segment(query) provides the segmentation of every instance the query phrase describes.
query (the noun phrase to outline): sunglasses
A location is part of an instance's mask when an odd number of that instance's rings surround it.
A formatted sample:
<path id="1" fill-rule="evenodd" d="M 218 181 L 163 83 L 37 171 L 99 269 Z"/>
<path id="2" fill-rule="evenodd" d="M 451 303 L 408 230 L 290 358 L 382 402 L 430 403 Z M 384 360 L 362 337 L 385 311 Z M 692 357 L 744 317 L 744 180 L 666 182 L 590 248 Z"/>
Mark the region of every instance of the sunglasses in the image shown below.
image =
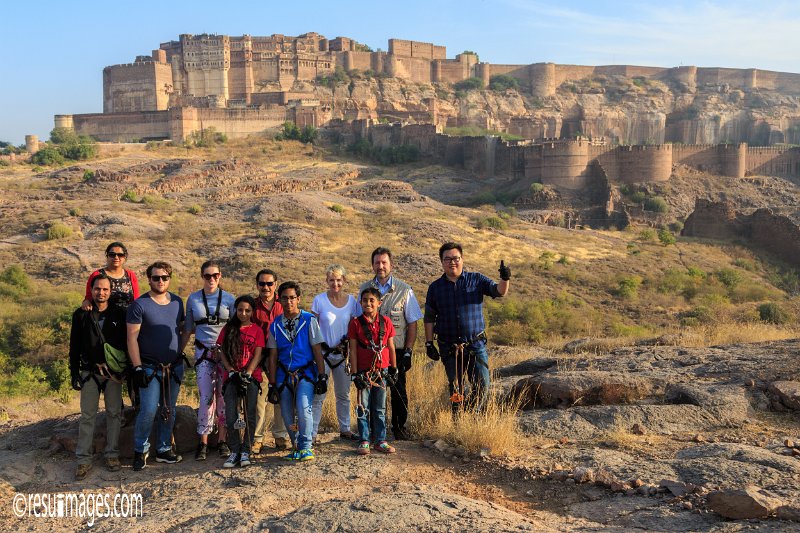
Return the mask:
<path id="1" fill-rule="evenodd" d="M 218 273 L 206 273 L 202 274 L 203 280 L 204 278 L 207 282 L 208 281 L 212 279 L 218 279 L 221 277 L 221 273 L 217 272 Z"/>
<path id="2" fill-rule="evenodd" d="M 169 281 L 171 277 L 170 275 L 160 275 L 162 276 L 156 275 L 154 275 L 150 277 L 151 281 L 156 282 L 160 281 L 165 282 Z"/>
<path id="3" fill-rule="evenodd" d="M 260 281 L 256 284 L 260 287 L 264 287 L 266 286 L 271 287 L 275 285 L 277 283 L 274 281 Z"/>
<path id="4" fill-rule="evenodd" d="M 126 254 L 125 253 L 121 253 L 109 252 L 105 255 L 109 258 L 125 258 L 126 256 Z"/>

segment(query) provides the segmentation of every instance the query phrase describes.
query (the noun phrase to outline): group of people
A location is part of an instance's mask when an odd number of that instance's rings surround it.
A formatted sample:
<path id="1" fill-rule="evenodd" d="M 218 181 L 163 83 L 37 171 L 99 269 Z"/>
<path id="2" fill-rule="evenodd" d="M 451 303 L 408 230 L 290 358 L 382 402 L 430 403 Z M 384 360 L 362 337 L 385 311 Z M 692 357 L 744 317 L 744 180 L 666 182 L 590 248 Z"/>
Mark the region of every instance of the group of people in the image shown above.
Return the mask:
<path id="1" fill-rule="evenodd" d="M 509 289 L 510 269 L 501 260 L 499 284 L 479 273 L 463 271 L 463 250 L 458 243 L 445 243 L 439 251 L 443 274 L 429 286 L 423 314 L 411 286 L 394 276 L 391 250 L 380 246 L 370 254 L 374 277 L 360 285 L 357 298 L 345 291 L 347 272 L 341 264 L 326 268 L 327 291 L 313 297 L 309 311 L 303 310 L 301 285 L 294 281 L 280 281 L 275 271 L 266 268 L 255 274 L 257 296 L 235 296 L 220 287 L 222 272 L 219 262 L 208 260 L 200 268 L 203 288 L 190 294 L 185 302 L 169 290 L 173 267 L 160 260 L 146 267 L 149 292 L 140 295 L 136 274 L 124 267 L 129 251 L 120 241 L 106 248 L 106 266 L 89 275 L 84 303 L 73 313 L 69 360 L 72 388 L 82 391 L 76 478 L 83 479 L 91 469 L 94 424 L 102 392 L 107 414 L 106 467 L 112 471 L 121 469 L 118 446 L 122 403 L 122 384 L 126 379 L 136 407 L 133 470 L 145 469 L 150 452 L 150 438 L 155 423 L 155 462 L 174 463 L 182 460 L 171 445 L 176 403 L 187 364 L 195 368 L 199 398 L 196 461 L 207 459 L 210 434 L 217 432 L 217 448 L 226 468 L 251 465 L 251 455 L 261 450 L 267 430 L 267 404 L 275 405 L 271 429 L 276 449 L 290 450 L 286 460 L 312 461 L 329 379 L 333 387 L 340 437 L 357 442 L 357 454 L 397 452 L 387 441 L 386 392 L 391 396 L 391 426 L 394 440 L 408 439 L 407 421 L 409 400 L 406 387 L 420 317 L 424 319 L 426 356 L 445 365 L 454 413 L 465 406 L 479 409 L 484 404 L 490 379 L 482 305 L 484 297 L 504 296 Z M 357 432 L 351 430 L 350 384 L 356 387 Z M 122 372 L 113 360 L 127 353 L 127 368 Z M 193 335 L 194 357 L 183 353 Z M 467 394 L 465 376 L 472 386 Z"/>

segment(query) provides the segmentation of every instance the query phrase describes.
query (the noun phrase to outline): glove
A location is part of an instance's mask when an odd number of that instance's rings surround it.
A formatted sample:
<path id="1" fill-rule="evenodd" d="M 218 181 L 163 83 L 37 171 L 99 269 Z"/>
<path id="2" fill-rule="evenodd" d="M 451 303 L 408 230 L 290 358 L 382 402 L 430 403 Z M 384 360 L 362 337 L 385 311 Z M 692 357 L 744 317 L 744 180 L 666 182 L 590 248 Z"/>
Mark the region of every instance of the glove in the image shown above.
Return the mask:
<path id="1" fill-rule="evenodd" d="M 327 390 L 327 374 L 319 374 L 315 383 L 314 388 L 314 393 L 318 395 L 326 394 Z"/>
<path id="2" fill-rule="evenodd" d="M 438 361 L 440 359 L 440 355 L 438 350 L 435 346 L 433 342 L 429 341 L 425 343 L 427 357 L 434 361 Z"/>
<path id="3" fill-rule="evenodd" d="M 246 396 L 249 383 L 250 383 L 250 377 L 247 373 L 242 371 L 233 373 L 231 377 L 234 379 L 234 383 L 237 389 L 237 394 L 240 396 Z"/>
<path id="4" fill-rule="evenodd" d="M 133 380 L 134 386 L 140 389 L 147 388 L 149 382 L 147 378 L 146 372 L 142 366 L 138 366 L 134 368 Z"/>
<path id="5" fill-rule="evenodd" d="M 385 375 L 386 385 L 392 388 L 396 386 L 398 379 L 398 371 L 396 367 L 390 367 L 386 369 Z"/>
<path id="6" fill-rule="evenodd" d="M 404 348 L 402 352 L 402 357 L 399 366 L 406 372 L 410 370 L 412 365 L 412 352 L 411 348 Z"/>
<path id="7" fill-rule="evenodd" d="M 83 382 L 79 372 L 71 372 L 71 386 L 73 390 L 80 391 L 82 387 Z"/>
<path id="8" fill-rule="evenodd" d="M 511 268 L 505 265 L 503 260 L 501 260 L 499 269 L 499 273 L 501 280 L 507 281 L 510 280 L 511 276 Z"/>
<path id="9" fill-rule="evenodd" d="M 351 375 L 351 379 L 357 390 L 361 391 L 369 387 L 369 383 L 366 377 L 363 373 L 360 373 Z"/>
<path id="10" fill-rule="evenodd" d="M 267 398 L 268 402 L 275 405 L 279 403 L 279 396 L 277 388 L 275 385 L 270 384 L 268 387 L 268 391 Z"/>

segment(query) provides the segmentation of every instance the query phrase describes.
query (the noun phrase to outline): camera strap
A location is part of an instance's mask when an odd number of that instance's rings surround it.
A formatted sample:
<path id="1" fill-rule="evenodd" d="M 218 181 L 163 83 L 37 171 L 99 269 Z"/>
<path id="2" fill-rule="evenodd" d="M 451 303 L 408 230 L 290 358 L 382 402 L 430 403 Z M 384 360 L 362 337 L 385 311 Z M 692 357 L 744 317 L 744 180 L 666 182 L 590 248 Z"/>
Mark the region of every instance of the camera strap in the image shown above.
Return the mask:
<path id="1" fill-rule="evenodd" d="M 223 290 L 220 288 L 218 288 L 218 292 L 217 303 L 214 315 L 213 325 L 219 324 L 223 322 L 227 322 L 227 319 L 221 319 L 219 318 L 221 307 L 222 298 L 222 294 Z M 202 299 L 206 314 L 204 318 L 197 321 L 194 323 L 199 325 L 203 324 L 207 324 L 210 322 L 209 319 L 211 315 L 206 296 L 205 291 L 201 289 L 201 293 Z"/>

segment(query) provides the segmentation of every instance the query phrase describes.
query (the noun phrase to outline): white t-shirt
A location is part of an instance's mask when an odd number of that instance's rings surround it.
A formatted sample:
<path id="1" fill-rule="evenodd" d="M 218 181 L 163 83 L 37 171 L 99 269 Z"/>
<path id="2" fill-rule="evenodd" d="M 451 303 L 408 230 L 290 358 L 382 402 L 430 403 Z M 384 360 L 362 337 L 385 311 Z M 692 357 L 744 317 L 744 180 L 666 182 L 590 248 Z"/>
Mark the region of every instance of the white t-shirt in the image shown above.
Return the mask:
<path id="1" fill-rule="evenodd" d="M 327 293 L 322 293 L 314 297 L 311 307 L 311 311 L 318 315 L 319 324 L 322 334 L 324 340 L 329 346 L 333 347 L 338 344 L 347 334 L 350 320 L 360 314 L 360 308 L 354 296 L 348 295 L 347 302 L 344 307 L 338 308 L 331 303 L 328 297 Z"/>

